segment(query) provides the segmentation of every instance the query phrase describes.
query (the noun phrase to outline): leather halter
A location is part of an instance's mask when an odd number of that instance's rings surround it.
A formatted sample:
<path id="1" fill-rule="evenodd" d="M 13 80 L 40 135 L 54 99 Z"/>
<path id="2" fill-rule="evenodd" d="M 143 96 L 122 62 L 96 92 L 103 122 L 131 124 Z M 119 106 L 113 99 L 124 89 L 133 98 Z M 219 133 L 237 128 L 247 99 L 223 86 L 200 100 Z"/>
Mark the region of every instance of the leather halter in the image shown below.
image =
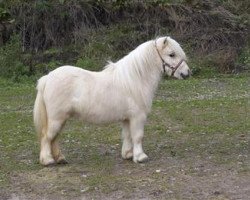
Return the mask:
<path id="1" fill-rule="evenodd" d="M 179 63 L 174 67 L 169 64 L 166 62 L 165 61 L 160 54 L 159 50 L 158 49 L 156 43 L 156 39 L 155 42 L 155 46 L 158 54 L 162 62 L 162 66 L 165 74 L 166 70 L 165 66 L 166 68 L 166 66 L 172 70 L 171 76 L 174 76 L 174 74 L 179 67 L 181 65 L 183 61 L 186 61 L 183 59 L 181 59 Z"/>

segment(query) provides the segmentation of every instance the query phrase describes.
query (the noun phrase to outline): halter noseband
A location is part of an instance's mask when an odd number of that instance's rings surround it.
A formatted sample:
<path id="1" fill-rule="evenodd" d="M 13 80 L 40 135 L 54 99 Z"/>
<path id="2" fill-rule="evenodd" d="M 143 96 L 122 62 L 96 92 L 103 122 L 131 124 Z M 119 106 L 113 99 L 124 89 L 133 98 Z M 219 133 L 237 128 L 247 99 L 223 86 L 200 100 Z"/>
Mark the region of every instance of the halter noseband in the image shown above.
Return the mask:
<path id="1" fill-rule="evenodd" d="M 157 47 L 156 40 L 155 41 L 155 46 L 158 54 L 162 62 L 162 65 L 164 73 L 166 72 L 166 68 L 165 68 L 166 66 L 172 70 L 171 76 L 173 76 L 176 71 L 182 63 L 182 62 L 186 60 L 182 59 L 181 59 L 179 63 L 174 67 L 169 64 L 166 62 L 165 61 L 160 54 L 160 53 Z"/>

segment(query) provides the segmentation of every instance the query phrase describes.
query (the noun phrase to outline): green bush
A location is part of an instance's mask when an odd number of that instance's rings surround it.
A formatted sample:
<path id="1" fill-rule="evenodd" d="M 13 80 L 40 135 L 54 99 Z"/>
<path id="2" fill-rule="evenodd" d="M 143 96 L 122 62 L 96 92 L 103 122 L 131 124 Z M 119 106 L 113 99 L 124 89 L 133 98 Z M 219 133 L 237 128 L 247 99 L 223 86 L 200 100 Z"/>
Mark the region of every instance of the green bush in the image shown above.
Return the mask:
<path id="1" fill-rule="evenodd" d="M 15 80 L 19 80 L 21 76 L 25 76 L 30 75 L 29 72 L 29 67 L 24 65 L 22 61 L 22 55 L 21 48 L 20 39 L 18 35 L 13 35 L 8 43 L 0 48 L 0 76 L 3 77 L 7 78 L 11 78 Z"/>
<path id="2" fill-rule="evenodd" d="M 236 64 L 241 68 L 239 69 L 245 71 L 249 73 L 250 71 L 250 42 L 246 47 L 242 49 L 236 62 Z"/>
<path id="3" fill-rule="evenodd" d="M 97 62 L 92 59 L 88 58 L 79 58 L 76 63 L 76 66 L 79 67 L 83 68 L 84 69 L 93 71 L 97 71 L 101 70 L 101 68 L 98 64 Z"/>
<path id="4" fill-rule="evenodd" d="M 243 65 L 244 65 L 249 68 L 250 68 L 250 45 L 249 45 L 243 49 L 239 57 L 238 62 Z"/>

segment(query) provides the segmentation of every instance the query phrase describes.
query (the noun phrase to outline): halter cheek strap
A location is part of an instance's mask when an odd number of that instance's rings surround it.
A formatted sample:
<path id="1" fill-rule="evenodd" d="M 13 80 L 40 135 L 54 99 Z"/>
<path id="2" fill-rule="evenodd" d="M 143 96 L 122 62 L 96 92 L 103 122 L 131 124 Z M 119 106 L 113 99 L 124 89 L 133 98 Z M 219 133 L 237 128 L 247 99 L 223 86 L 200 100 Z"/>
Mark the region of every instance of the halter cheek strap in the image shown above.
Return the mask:
<path id="1" fill-rule="evenodd" d="M 171 67 L 170 65 L 170 67 L 172 70 L 171 76 L 173 76 L 176 71 L 182 63 L 184 61 L 182 58 L 179 63 L 174 67 Z"/>
<path id="2" fill-rule="evenodd" d="M 167 63 L 165 61 L 160 55 L 159 50 L 158 52 L 158 48 L 157 50 L 158 54 L 162 62 L 162 65 L 164 73 L 166 72 L 166 66 L 170 68 L 172 67 Z"/>
<path id="3" fill-rule="evenodd" d="M 171 76 L 174 76 L 174 74 L 179 67 L 182 63 L 182 62 L 186 60 L 182 59 L 181 59 L 179 63 L 174 67 L 169 64 L 166 62 L 165 61 L 160 54 L 159 50 L 158 49 L 156 43 L 156 39 L 155 41 L 155 46 L 158 54 L 162 62 L 162 65 L 164 73 L 166 72 L 166 66 L 172 70 Z"/>

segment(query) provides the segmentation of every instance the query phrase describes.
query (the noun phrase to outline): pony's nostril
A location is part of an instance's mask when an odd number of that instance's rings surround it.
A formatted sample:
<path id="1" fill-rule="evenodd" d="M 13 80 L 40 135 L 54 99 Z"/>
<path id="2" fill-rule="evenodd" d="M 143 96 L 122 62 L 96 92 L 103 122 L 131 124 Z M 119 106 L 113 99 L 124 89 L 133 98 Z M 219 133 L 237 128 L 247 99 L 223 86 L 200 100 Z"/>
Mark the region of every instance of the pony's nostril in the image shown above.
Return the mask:
<path id="1" fill-rule="evenodd" d="M 186 74 L 180 73 L 182 74 L 180 74 L 183 79 L 185 79 L 189 77 L 190 75 L 190 73 Z"/>

